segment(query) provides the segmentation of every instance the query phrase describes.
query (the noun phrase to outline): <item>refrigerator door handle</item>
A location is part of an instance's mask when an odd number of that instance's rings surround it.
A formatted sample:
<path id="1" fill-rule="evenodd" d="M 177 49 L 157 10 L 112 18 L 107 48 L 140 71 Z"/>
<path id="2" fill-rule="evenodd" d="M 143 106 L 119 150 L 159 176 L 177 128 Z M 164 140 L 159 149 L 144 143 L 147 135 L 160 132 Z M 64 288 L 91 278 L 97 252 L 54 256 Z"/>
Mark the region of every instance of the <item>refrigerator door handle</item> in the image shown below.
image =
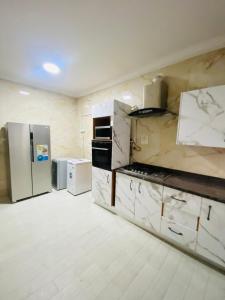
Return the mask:
<path id="1" fill-rule="evenodd" d="M 34 152 L 33 137 L 33 132 L 30 132 L 30 143 L 31 149 L 30 147 L 31 153 L 31 161 L 34 162 Z"/>

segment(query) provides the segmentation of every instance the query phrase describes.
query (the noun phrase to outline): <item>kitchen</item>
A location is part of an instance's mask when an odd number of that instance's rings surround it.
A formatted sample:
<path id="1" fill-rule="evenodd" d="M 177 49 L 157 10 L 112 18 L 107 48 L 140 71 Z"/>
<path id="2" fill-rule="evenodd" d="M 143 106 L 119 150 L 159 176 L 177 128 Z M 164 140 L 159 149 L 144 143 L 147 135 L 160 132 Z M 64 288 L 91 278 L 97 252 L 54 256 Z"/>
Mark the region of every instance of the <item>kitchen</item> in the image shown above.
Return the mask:
<path id="1" fill-rule="evenodd" d="M 0 118 L 1 126 L 0 187 L 0 234 L 2 242 L 0 248 L 0 298 L 5 299 L 175 299 L 224 299 L 225 293 L 224 263 L 225 209 L 225 152 L 223 136 L 224 132 L 225 57 L 224 40 L 216 30 L 210 39 L 199 44 L 190 41 L 182 51 L 175 47 L 169 56 L 151 60 L 148 68 L 143 68 L 130 77 L 118 76 L 106 84 L 103 79 L 84 92 L 80 89 L 79 96 L 71 97 L 69 90 L 65 93 L 61 87 L 63 74 L 50 76 L 42 74 L 45 80 L 31 82 L 26 78 L 17 78 L 15 74 L 0 69 Z M 6 122 L 49 125 L 51 133 L 51 158 L 67 157 L 92 160 L 92 191 L 75 196 L 64 190 L 56 191 L 13 203 L 8 203 L 10 179 L 6 129 Z M 105 137 L 111 142 L 111 167 L 104 165 L 102 155 L 98 156 L 96 149 Z M 129 113 L 152 106 L 166 110 L 139 117 Z M 167 88 L 166 104 L 160 94 L 161 89 L 153 87 L 164 82 Z M 208 13 L 209 19 L 216 23 L 212 7 Z M 175 1 L 180 14 L 185 10 Z M 217 17 L 224 11 L 215 7 Z M 152 91 L 157 91 L 157 97 L 151 98 Z M 156 100 L 161 103 L 158 107 L 152 102 Z M 1 55 L 14 55 L 3 51 Z M 101 134 L 105 127 L 107 135 Z"/>

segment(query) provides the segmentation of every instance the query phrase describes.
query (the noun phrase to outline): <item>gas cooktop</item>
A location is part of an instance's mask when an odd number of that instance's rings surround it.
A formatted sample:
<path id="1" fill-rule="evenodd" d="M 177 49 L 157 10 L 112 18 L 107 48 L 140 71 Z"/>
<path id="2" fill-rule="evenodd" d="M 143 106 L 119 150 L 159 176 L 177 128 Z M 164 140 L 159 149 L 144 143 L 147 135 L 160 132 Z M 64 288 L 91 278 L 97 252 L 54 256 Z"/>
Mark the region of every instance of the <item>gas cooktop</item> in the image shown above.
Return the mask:
<path id="1" fill-rule="evenodd" d="M 150 165 L 148 165 L 137 163 L 133 163 L 133 164 L 126 166 L 120 169 L 120 170 L 132 175 L 136 175 L 139 177 L 146 177 L 153 178 L 157 179 L 161 181 L 166 179 L 167 177 L 171 175 L 171 172 L 170 172 L 166 169 Z"/>

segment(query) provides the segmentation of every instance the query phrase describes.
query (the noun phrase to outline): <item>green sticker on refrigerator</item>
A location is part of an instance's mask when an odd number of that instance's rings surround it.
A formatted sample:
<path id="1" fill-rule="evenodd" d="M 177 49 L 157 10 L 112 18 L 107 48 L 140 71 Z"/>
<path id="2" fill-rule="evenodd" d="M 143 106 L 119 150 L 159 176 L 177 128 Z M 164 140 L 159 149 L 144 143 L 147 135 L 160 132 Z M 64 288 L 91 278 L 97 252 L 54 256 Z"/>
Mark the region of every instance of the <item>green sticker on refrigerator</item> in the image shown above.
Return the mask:
<path id="1" fill-rule="evenodd" d="M 37 161 L 47 161 L 49 157 L 48 152 L 48 145 L 36 145 Z"/>

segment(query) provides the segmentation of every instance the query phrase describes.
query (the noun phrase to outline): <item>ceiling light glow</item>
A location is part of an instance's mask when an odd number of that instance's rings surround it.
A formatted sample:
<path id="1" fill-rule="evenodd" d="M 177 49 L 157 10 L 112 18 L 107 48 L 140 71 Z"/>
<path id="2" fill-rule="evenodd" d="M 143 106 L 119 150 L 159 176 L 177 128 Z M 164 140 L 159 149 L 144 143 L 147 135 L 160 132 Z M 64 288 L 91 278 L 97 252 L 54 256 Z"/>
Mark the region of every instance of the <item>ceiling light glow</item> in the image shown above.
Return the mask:
<path id="1" fill-rule="evenodd" d="M 59 67 L 55 64 L 47 62 L 43 64 L 43 67 L 46 72 L 56 75 L 60 73 L 61 71 Z"/>
<path id="2" fill-rule="evenodd" d="M 123 97 L 124 100 L 131 100 L 132 98 L 132 94 L 129 92 L 125 92 L 122 97 Z"/>
<path id="3" fill-rule="evenodd" d="M 27 96 L 31 94 L 29 92 L 24 90 L 21 90 L 18 92 L 22 95 Z"/>

